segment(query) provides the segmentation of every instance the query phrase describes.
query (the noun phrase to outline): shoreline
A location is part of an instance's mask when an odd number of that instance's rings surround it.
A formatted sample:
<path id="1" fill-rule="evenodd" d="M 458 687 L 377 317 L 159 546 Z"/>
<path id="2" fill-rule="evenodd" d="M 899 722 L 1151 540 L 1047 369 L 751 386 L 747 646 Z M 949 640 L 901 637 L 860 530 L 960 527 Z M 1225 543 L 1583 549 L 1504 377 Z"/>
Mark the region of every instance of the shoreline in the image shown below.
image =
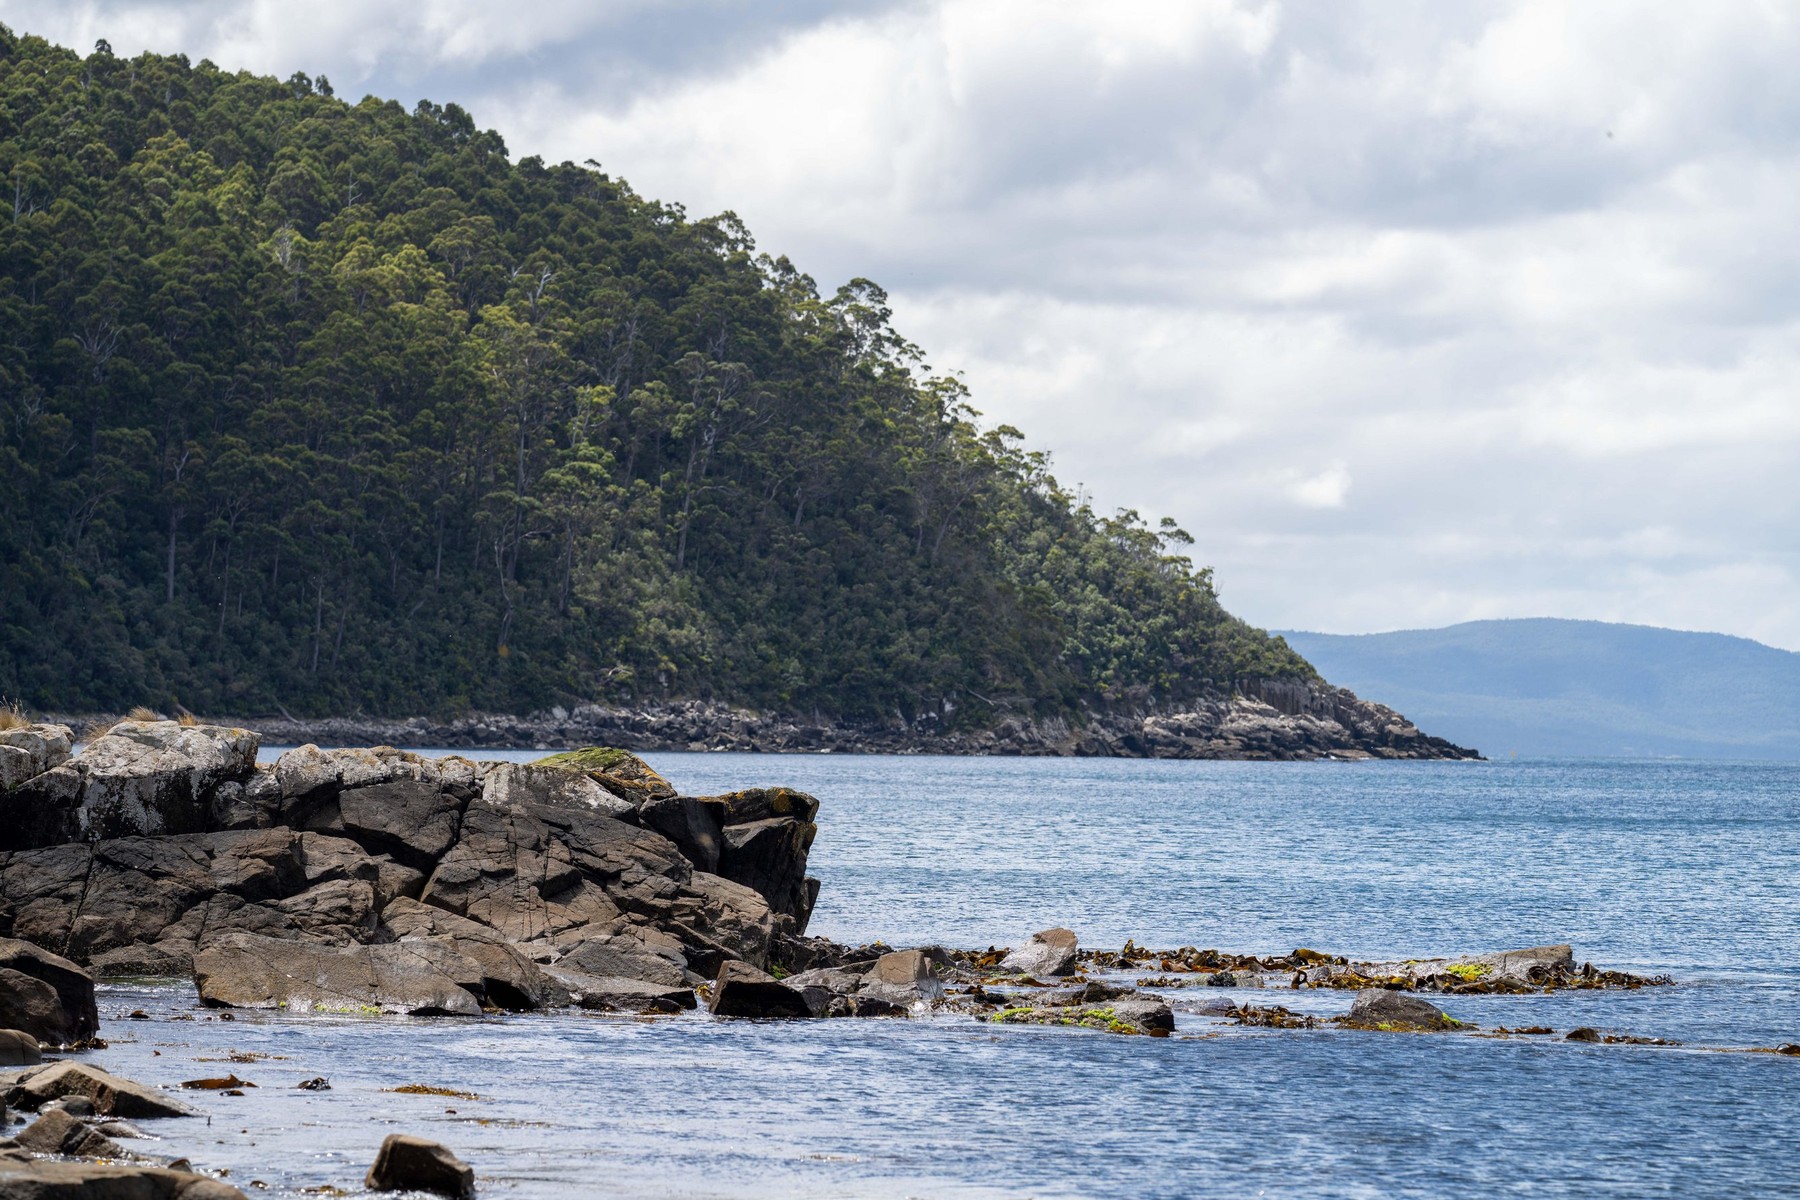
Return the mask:
<path id="1" fill-rule="evenodd" d="M 1078 720 L 1005 715 L 985 729 L 946 729 L 939 719 L 854 721 L 761 712 L 717 701 L 689 700 L 637 706 L 589 703 L 525 715 L 474 712 L 450 718 L 350 716 L 299 719 L 290 715 L 205 715 L 209 721 L 251 730 L 273 745 L 420 746 L 454 749 L 562 750 L 592 745 L 614 745 L 635 752 L 682 751 L 978 756 L 1098 757 L 1263 761 L 1378 760 L 1477 760 L 1482 754 L 1424 733 L 1398 712 L 1326 684 L 1263 680 L 1243 682 L 1234 696 L 1133 709 L 1089 710 Z M 45 719 L 77 727 L 110 715 L 46 714 Z"/>

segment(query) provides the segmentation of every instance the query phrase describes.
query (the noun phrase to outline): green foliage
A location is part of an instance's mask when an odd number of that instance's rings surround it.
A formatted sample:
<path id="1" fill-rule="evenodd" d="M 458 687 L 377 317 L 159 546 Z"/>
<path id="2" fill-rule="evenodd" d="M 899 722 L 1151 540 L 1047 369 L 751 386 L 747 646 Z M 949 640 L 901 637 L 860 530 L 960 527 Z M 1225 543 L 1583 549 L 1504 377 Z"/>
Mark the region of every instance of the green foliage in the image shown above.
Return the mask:
<path id="1" fill-rule="evenodd" d="M 999 708 L 1062 713 L 1086 704 L 1194 698 L 1248 676 L 1311 676 L 1303 659 L 1224 613 L 1180 530 L 1078 507 L 1010 429 L 983 430 L 958 383 L 927 375 L 918 350 L 894 333 L 882 289 L 858 279 L 826 297 L 785 259 L 761 254 L 733 214 L 695 221 L 592 167 L 509 159 L 502 141 L 453 104 L 344 103 L 301 73 L 284 82 L 172 57 L 75 53 L 0 30 L 0 162 L 11 212 L 0 209 L 0 554 L 0 691 L 41 707 L 114 710 L 147 697 L 228 713 L 529 711 L 571 701 L 714 697 L 787 711 L 986 720 Z"/>

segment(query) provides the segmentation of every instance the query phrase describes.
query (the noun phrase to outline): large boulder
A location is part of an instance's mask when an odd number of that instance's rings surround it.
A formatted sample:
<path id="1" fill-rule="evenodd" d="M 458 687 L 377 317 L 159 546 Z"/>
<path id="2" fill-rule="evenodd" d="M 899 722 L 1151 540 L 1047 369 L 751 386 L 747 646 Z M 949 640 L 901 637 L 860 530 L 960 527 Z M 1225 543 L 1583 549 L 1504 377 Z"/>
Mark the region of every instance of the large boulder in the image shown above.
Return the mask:
<path id="1" fill-rule="evenodd" d="M 717 874 L 723 844 L 722 840 L 725 806 L 718 801 L 703 798 L 671 796 L 645 800 L 636 811 L 639 824 L 668 838 L 698 870 Z"/>
<path id="2" fill-rule="evenodd" d="M 932 1003 L 943 998 L 945 991 L 943 983 L 936 976 L 932 959 L 921 949 L 888 952 L 877 959 L 856 990 L 858 996 L 882 1000 L 903 1008 Z"/>
<path id="3" fill-rule="evenodd" d="M 708 1008 L 715 1016 L 788 1019 L 813 1017 L 814 1013 L 801 992 L 777 980 L 771 975 L 743 962 L 728 962 L 723 965 L 713 986 Z"/>
<path id="4" fill-rule="evenodd" d="M 697 1008 L 695 989 L 684 985 L 676 986 L 614 976 L 597 976 L 566 967 L 560 963 L 543 968 L 545 972 L 567 991 L 572 1002 L 585 1009 L 637 1013 L 671 1013 Z"/>
<path id="5" fill-rule="evenodd" d="M 553 766 L 501 763 L 492 766 L 484 777 L 482 795 L 485 802 L 501 807 L 531 805 L 569 808 L 624 819 L 630 819 L 637 809 L 633 803 L 617 795 L 584 772 Z"/>
<path id="6" fill-rule="evenodd" d="M 486 977 L 482 965 L 458 951 L 452 942 L 433 939 L 339 948 L 233 933 L 210 944 L 194 957 L 195 982 L 202 1002 L 214 1007 L 283 1009 L 294 1012 L 393 1013 L 416 1015 L 478 1015 L 483 1009 L 475 991 Z"/>
<path id="7" fill-rule="evenodd" d="M 815 824 L 792 817 L 778 817 L 724 826 L 718 873 L 723 877 L 747 886 L 762 895 L 773 911 L 795 918 L 796 933 L 805 931 L 815 893 L 810 887 L 805 873 L 808 854 L 816 832 Z"/>
<path id="8" fill-rule="evenodd" d="M 0 1027 L 24 1032 L 42 1043 L 59 1045 L 75 1043 L 93 1037 L 98 1031 L 99 1022 L 92 978 L 76 964 L 22 940 L 0 938 Z"/>
<path id="9" fill-rule="evenodd" d="M 679 941 L 652 928 L 621 922 L 617 930 L 586 939 L 559 960 L 557 965 L 593 976 L 626 978 L 669 987 L 685 987 L 691 983 L 686 955 Z"/>
<path id="10" fill-rule="evenodd" d="M 1007 955 L 999 965 L 1002 971 L 1021 973 L 1036 978 L 1049 978 L 1071 974 L 1076 966 L 1078 945 L 1076 935 L 1066 928 L 1057 927 L 1033 934 L 1027 942 Z"/>
<path id="11" fill-rule="evenodd" d="M 533 961 L 493 930 L 462 917 L 404 897 L 391 902 L 382 912 L 379 940 L 405 944 L 418 941 L 445 943 L 480 966 L 481 976 L 476 990 L 496 1007 L 520 1011 L 560 1006 L 570 1001 L 566 989 L 546 975 Z"/>
<path id="12" fill-rule="evenodd" d="M 500 933 L 509 941 L 568 945 L 617 929 L 620 919 L 659 930 L 679 940 L 691 966 L 706 973 L 717 968 L 708 958 L 738 957 L 764 962 L 776 923 L 765 901 L 749 890 L 694 870 L 670 840 L 592 809 L 525 802 L 505 803 L 483 795 L 465 813 L 459 842 L 441 860 L 421 894 L 422 902 L 467 917 Z"/>
<path id="13" fill-rule="evenodd" d="M 15 853 L 0 871 L 0 897 L 11 907 L 13 935 L 60 949 L 104 974 L 188 973 L 194 951 L 206 940 L 234 931 L 338 944 L 371 938 L 375 916 L 396 865 L 375 859 L 349 839 L 277 828 L 162 837 L 130 838 Z"/>
<path id="14" fill-rule="evenodd" d="M 465 1200 L 475 1195 L 475 1177 L 472 1168 L 443 1145 L 413 1136 L 392 1133 L 386 1138 L 365 1178 L 365 1187 L 371 1191 L 419 1191 Z"/>
<path id="15" fill-rule="evenodd" d="M 16 1108 L 35 1110 L 49 1102 L 71 1096 L 84 1098 L 102 1115 L 132 1119 L 192 1116 L 193 1110 L 177 1099 L 131 1081 L 120 1078 L 92 1065 L 62 1060 L 28 1070 L 19 1075 L 5 1097 L 5 1103 Z"/>
<path id="16" fill-rule="evenodd" d="M 59 765 L 71 756 L 75 737 L 69 727 L 59 724 L 30 724 L 16 727 L 0 729 L 0 792 L 6 791 Z"/>
<path id="17" fill-rule="evenodd" d="M 280 797 L 279 824 L 304 825 L 314 810 L 343 790 L 400 782 L 425 783 L 469 801 L 480 789 L 480 766 L 457 755 L 434 759 L 391 747 L 323 749 L 309 743 L 283 753 L 277 758 L 273 772 Z"/>
<path id="18" fill-rule="evenodd" d="M 654 799 L 673 797 L 676 793 L 672 785 L 640 758 L 625 750 L 609 747 L 589 747 L 551 755 L 535 761 L 532 765 L 538 767 L 552 767 L 584 773 L 609 791 L 635 806 Z"/>
<path id="19" fill-rule="evenodd" d="M 18 1067 L 36 1065 L 42 1062 L 42 1046 L 35 1037 L 23 1031 L 12 1029 L 0 1029 L 0 1067 Z"/>
<path id="20" fill-rule="evenodd" d="M 34 1153 L 75 1157 L 123 1159 L 134 1157 L 108 1137 L 62 1109 L 53 1108 L 46 1111 L 24 1130 L 15 1135 L 18 1144 Z"/>
<path id="21" fill-rule="evenodd" d="M 28 1160 L 0 1159 L 0 1195 L 9 1200 L 245 1200 L 245 1194 L 229 1184 L 187 1171 L 116 1163 L 78 1163 L 38 1159 Z"/>
<path id="22" fill-rule="evenodd" d="M 259 738 L 248 730 L 164 721 L 122 721 L 75 756 L 0 796 L 0 849 L 23 849 L 125 836 L 200 832 L 210 824 L 212 792 L 223 783 L 252 776 Z"/>

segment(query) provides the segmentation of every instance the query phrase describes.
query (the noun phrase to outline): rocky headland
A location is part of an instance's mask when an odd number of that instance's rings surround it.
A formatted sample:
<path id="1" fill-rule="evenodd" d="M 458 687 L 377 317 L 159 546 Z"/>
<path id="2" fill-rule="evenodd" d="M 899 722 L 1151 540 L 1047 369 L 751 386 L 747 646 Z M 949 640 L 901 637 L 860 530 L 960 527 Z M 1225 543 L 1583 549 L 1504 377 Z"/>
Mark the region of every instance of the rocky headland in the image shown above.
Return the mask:
<path id="1" fill-rule="evenodd" d="M 1157 1037 L 1176 1034 L 1179 1013 L 1247 1026 L 1425 1032 L 1476 1030 L 1434 1004 L 1435 997 L 1652 986 L 1669 982 L 1579 965 L 1567 944 L 1441 959 L 1362 962 L 1303 948 L 1275 958 L 1207 950 L 1084 949 L 1070 929 L 1043 930 L 1013 949 L 847 946 L 806 934 L 821 883 L 806 872 L 821 802 L 784 787 L 687 797 L 632 753 L 593 746 L 520 765 L 378 748 L 323 750 L 309 743 L 259 764 L 259 736 L 243 728 L 128 719 L 79 750 L 67 727 L 39 724 L 0 731 L 0 990 L 0 1056 L 13 1066 L 5 1102 L 39 1114 L 34 1124 L 0 1145 L 0 1195 L 230 1196 L 241 1193 L 176 1164 L 139 1160 L 120 1145 L 134 1119 L 175 1119 L 195 1110 L 187 1102 L 74 1059 L 43 1061 L 45 1053 L 102 1054 L 95 977 L 187 976 L 203 1008 L 359 1015 L 469 1016 L 571 1007 L 652 1017 L 704 1008 L 715 1018 L 814 1019 L 961 1016 L 1001 1025 L 1038 1025 Z M 409 1139 L 384 1148 L 369 1178 L 439 1179 L 443 1194 L 463 1195 L 473 1175 L 446 1148 Z M 1189 988 L 1354 991 L 1348 1012 L 1325 1018 L 1243 1000 L 1186 1000 Z M 1647 1041 L 1627 1034 L 1575 1030 L 1574 1041 Z M 183 1085 L 226 1090 L 251 1085 L 227 1075 Z"/>
<path id="2" fill-rule="evenodd" d="M 233 717 L 230 723 L 256 732 L 269 744 L 432 746 L 459 749 L 557 749 L 597 745 L 626 746 L 638 751 L 806 752 L 1255 760 L 1476 759 L 1480 753 L 1424 733 L 1395 710 L 1329 685 L 1281 680 L 1246 680 L 1233 695 L 1174 705 L 1085 710 L 1078 718 L 1005 715 L 986 728 L 961 728 L 942 714 L 862 722 L 757 711 L 720 702 L 692 700 L 640 706 L 576 705 L 521 716 L 474 712 L 450 718 L 351 716 L 309 719 L 289 715 Z M 77 727 L 96 718 L 67 715 L 51 718 Z"/>

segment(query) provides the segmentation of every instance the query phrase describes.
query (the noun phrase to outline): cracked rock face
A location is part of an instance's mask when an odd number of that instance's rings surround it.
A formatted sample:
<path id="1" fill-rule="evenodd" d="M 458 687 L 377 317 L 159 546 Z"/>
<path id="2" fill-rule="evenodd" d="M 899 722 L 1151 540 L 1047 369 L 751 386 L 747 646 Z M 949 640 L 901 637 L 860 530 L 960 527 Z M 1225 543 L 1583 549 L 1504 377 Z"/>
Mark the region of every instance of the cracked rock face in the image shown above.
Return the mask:
<path id="1" fill-rule="evenodd" d="M 432 759 L 387 747 L 339 750 L 300 746 L 265 768 L 252 764 L 256 744 L 233 730 L 159 722 L 129 722 L 17 790 L 41 800 L 53 782 L 75 798 L 91 787 L 136 797 L 140 809 L 127 836 L 70 835 L 74 825 L 13 829 L 14 848 L 0 855 L 0 930 L 107 975 L 196 973 L 209 1004 L 470 1013 L 485 1007 L 528 1009 L 569 1003 L 573 990 L 594 1006 L 667 1008 L 732 961 L 764 966 L 777 946 L 793 947 L 819 886 L 804 874 L 818 801 L 801 793 L 771 788 L 716 798 L 686 798 L 629 753 L 601 749 L 528 765 Z M 19 986 L 43 1007 L 51 1003 L 39 981 Z M 86 1036 L 57 1028 L 46 1041 Z M 80 817 L 80 804 L 48 811 Z"/>

